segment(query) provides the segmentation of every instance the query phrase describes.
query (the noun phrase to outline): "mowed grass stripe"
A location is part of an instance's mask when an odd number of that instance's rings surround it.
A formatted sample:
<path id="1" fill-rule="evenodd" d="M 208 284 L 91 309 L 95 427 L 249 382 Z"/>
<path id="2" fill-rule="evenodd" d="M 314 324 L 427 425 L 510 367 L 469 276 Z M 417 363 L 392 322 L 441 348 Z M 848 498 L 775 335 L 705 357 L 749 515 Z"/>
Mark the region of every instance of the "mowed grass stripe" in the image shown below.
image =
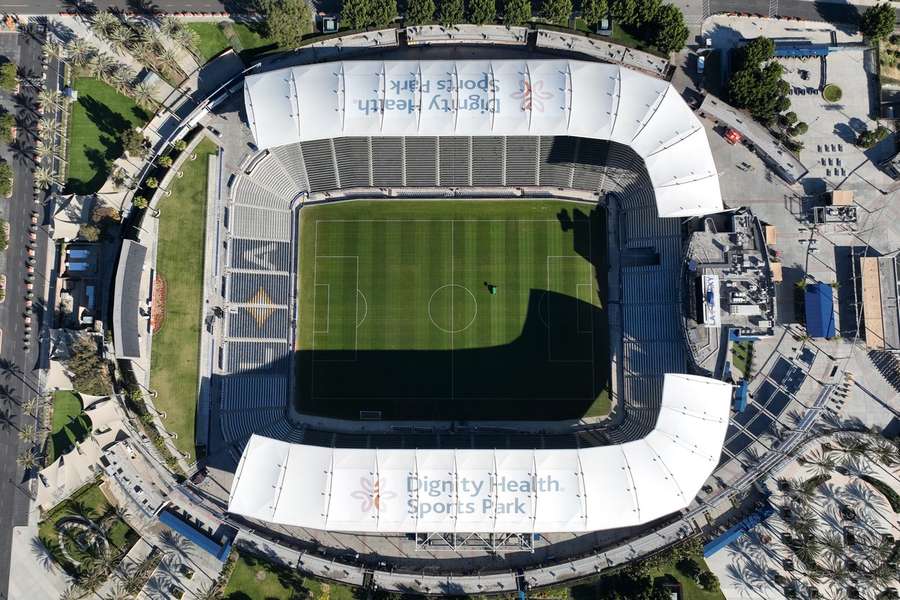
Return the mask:
<path id="1" fill-rule="evenodd" d="M 300 320 L 298 377 L 316 379 L 316 397 L 298 398 L 299 410 L 356 419 L 359 410 L 383 410 L 384 418 L 503 419 L 568 418 L 579 417 L 604 390 L 591 386 L 591 364 L 552 364 L 547 361 L 548 333 L 539 314 L 539 301 L 548 287 L 547 256 L 576 256 L 573 229 L 565 230 L 557 216 L 562 210 L 574 215 L 574 203 L 551 201 L 499 202 L 479 201 L 403 202 L 355 202 L 303 208 L 302 231 L 308 231 L 310 221 L 322 220 L 318 252 L 359 256 L 359 288 L 368 300 L 366 323 L 358 330 L 356 362 L 333 363 L 304 361 L 307 322 Z M 576 280 L 592 270 L 585 258 L 570 259 L 584 261 L 584 269 L 561 269 L 551 286 L 563 297 L 562 311 L 572 315 L 562 326 L 577 327 Z M 608 344 L 606 340 L 596 367 L 604 384 L 608 379 Z M 476 313 L 470 292 L 477 303 L 477 317 L 469 328 L 453 335 L 442 329 L 463 329 Z M 301 281 L 305 281 L 309 257 L 301 250 Z M 357 275 L 353 272 L 341 271 L 342 287 L 353 288 L 348 277 Z M 498 295 L 491 296 L 483 282 L 498 285 Z M 431 307 L 437 326 L 428 318 L 429 301 L 438 290 Z M 309 235 L 301 243 L 309 250 Z"/>

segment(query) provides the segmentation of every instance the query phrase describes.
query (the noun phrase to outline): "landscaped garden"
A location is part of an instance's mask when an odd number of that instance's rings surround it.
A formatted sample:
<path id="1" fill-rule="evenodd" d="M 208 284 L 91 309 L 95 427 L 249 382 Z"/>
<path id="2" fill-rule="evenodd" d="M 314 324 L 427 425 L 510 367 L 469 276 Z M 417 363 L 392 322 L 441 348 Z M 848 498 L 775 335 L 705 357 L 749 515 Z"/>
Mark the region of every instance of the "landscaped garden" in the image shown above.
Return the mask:
<path id="1" fill-rule="evenodd" d="M 248 554 L 240 554 L 235 564 L 234 569 L 221 595 L 224 600 L 291 600 L 295 598 L 309 598 L 317 600 L 350 600 L 354 598 L 352 589 L 344 585 L 324 583 L 301 576 L 298 571 L 280 567 L 258 559 Z"/>
<path id="2" fill-rule="evenodd" d="M 84 413 L 81 399 L 76 393 L 69 391 L 58 391 L 53 394 L 53 405 L 51 429 L 47 444 L 47 464 L 51 464 L 60 456 L 69 452 L 78 443 L 84 440 L 90 432 L 92 425 L 89 417 Z"/>
<path id="3" fill-rule="evenodd" d="M 89 589 L 97 586 L 108 577 L 112 570 L 138 539 L 137 533 L 131 529 L 123 519 L 124 513 L 110 505 L 96 482 L 85 487 L 49 512 L 39 524 L 39 537 L 41 542 L 58 565 L 83 586 Z"/>
<path id="4" fill-rule="evenodd" d="M 167 430 L 177 434 L 176 447 L 193 459 L 195 451 L 194 436 L 198 384 L 204 245 L 205 241 L 208 157 L 217 152 L 217 146 L 208 140 L 204 140 L 194 149 L 195 159 L 182 165 L 183 176 L 174 178 L 170 186 L 171 196 L 163 198 L 159 204 L 160 216 L 157 261 L 158 275 L 164 279 L 166 288 L 165 322 L 154 336 L 151 369 L 151 387 L 159 393 L 154 402 L 156 408 L 166 414 L 163 422 Z"/>
<path id="5" fill-rule="evenodd" d="M 112 162 L 123 155 L 123 134 L 126 130 L 145 125 L 151 116 L 131 99 L 98 79 L 86 77 L 81 77 L 74 80 L 74 87 L 79 93 L 78 101 L 73 103 L 70 128 L 69 171 L 65 187 L 67 193 L 88 194 L 98 191 L 110 174 Z"/>

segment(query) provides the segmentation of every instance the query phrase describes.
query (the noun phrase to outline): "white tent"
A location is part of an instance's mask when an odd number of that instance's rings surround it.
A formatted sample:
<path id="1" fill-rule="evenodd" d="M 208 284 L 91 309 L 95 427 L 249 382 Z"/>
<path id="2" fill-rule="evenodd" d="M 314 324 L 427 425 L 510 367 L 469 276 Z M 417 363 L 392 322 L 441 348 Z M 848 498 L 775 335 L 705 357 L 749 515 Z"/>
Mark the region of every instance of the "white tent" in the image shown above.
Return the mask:
<path id="1" fill-rule="evenodd" d="M 331 531 L 376 532 L 583 532 L 643 524 L 687 507 L 719 461 L 729 416 L 731 385 L 719 381 L 691 375 L 669 374 L 665 376 L 661 409 L 655 429 L 646 438 L 615 446 L 560 450 L 393 450 L 328 448 L 283 442 L 253 435 L 247 444 L 233 480 L 228 512 L 270 522 Z"/>
<path id="2" fill-rule="evenodd" d="M 463 60 L 455 61 L 348 61 L 294 67 L 248 76 L 245 81 L 245 101 L 249 125 L 260 149 L 303 141 L 351 136 L 571 136 L 609 140 L 630 146 L 644 160 L 655 191 L 659 217 L 693 216 L 723 211 L 717 172 L 703 126 L 673 87 L 666 82 L 617 65 L 570 60 Z"/>

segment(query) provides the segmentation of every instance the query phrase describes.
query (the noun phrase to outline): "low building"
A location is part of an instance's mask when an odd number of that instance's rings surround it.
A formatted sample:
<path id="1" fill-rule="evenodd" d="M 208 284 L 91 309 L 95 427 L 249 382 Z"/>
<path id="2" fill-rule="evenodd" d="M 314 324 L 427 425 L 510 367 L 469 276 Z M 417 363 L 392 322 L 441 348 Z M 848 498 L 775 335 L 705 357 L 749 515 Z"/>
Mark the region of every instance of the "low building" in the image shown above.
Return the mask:
<path id="1" fill-rule="evenodd" d="M 895 352 L 900 350 L 900 313 L 898 309 L 898 274 L 897 257 L 896 253 L 889 256 L 875 257 L 863 256 L 859 257 L 859 271 L 858 278 L 860 285 L 862 313 L 863 336 L 867 347 L 872 350 L 885 350 Z"/>

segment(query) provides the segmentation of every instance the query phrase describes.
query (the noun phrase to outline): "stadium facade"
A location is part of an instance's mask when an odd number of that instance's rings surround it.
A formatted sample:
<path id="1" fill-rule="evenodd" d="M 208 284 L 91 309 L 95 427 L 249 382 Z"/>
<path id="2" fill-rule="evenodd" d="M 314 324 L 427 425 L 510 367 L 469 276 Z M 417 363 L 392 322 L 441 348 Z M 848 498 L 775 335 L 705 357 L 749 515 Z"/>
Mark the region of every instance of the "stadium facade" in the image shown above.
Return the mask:
<path id="1" fill-rule="evenodd" d="M 229 512 L 270 522 L 329 531 L 454 533 L 461 532 L 516 533 L 584 532 L 644 524 L 687 507 L 718 463 L 728 422 L 732 388 L 728 383 L 692 375 L 670 374 L 665 377 L 661 410 L 654 430 L 642 439 L 617 445 L 578 449 L 538 450 L 413 450 L 344 449 L 294 444 L 253 435 L 245 449 L 232 484 Z"/>
<path id="2" fill-rule="evenodd" d="M 723 210 L 716 167 L 703 126 L 671 84 L 617 65 L 568 60 L 460 60 L 456 61 L 348 61 L 293 67 L 246 77 L 244 91 L 248 122 L 259 147 L 264 149 L 303 141 L 351 136 L 568 136 L 613 141 L 630 147 L 643 159 L 652 184 L 660 217 L 698 216 Z"/>

